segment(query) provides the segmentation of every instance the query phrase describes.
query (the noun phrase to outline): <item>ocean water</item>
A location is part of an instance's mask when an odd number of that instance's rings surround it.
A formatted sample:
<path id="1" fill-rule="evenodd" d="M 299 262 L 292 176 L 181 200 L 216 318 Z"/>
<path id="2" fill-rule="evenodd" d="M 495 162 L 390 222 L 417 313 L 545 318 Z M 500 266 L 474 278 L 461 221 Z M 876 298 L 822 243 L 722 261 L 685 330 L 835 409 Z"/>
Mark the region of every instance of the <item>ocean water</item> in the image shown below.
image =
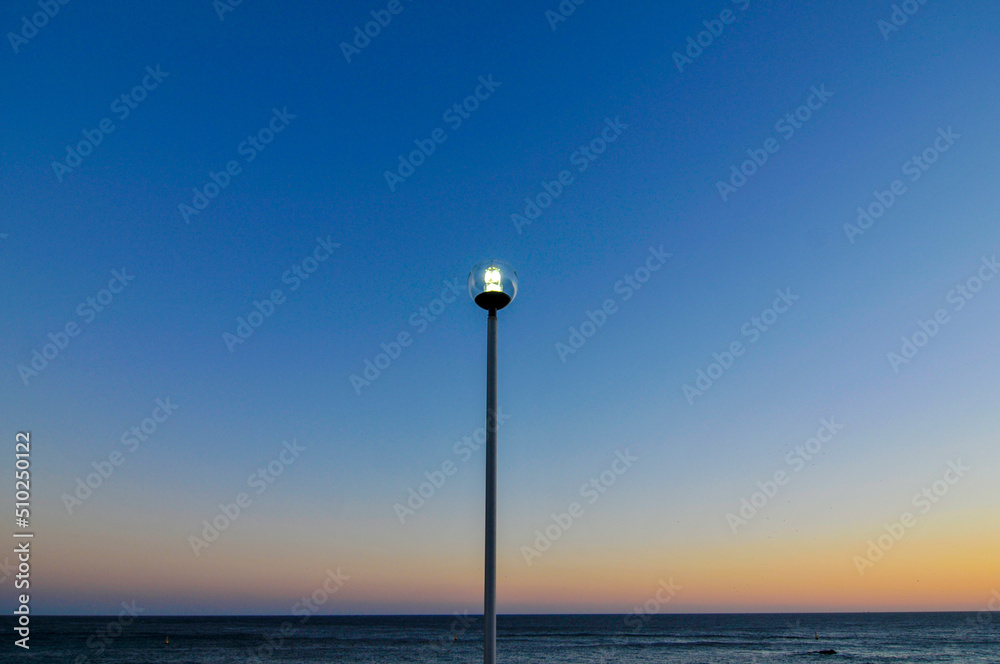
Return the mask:
<path id="1" fill-rule="evenodd" d="M 609 615 L 499 616 L 497 662 L 507 664 L 574 664 L 616 662 L 628 664 L 740 664 L 834 662 L 911 664 L 938 662 L 1000 664 L 1000 613 L 876 613 L 848 614 L 652 615 L 645 618 Z M 141 617 L 125 625 L 115 617 L 32 617 L 30 651 L 14 646 L 13 620 L 6 616 L 0 662 L 79 664 L 98 662 L 110 664 L 174 663 L 193 664 L 279 662 L 287 664 L 342 663 L 374 664 L 438 662 L 473 663 L 482 661 L 482 624 L 480 618 L 460 616 L 322 617 Z"/>

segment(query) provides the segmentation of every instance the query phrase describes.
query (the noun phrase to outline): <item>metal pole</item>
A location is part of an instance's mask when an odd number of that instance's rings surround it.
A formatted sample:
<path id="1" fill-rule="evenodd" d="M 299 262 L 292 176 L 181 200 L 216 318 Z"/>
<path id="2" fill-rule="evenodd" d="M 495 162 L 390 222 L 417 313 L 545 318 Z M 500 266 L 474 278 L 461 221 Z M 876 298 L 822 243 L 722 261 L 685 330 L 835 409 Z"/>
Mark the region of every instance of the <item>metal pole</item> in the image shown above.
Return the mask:
<path id="1" fill-rule="evenodd" d="M 484 664 L 495 664 L 496 658 L 496 515 L 497 443 L 497 324 L 496 310 L 490 309 L 488 319 L 487 378 L 487 426 L 486 449 L 486 502 L 485 527 L 484 640 Z"/>

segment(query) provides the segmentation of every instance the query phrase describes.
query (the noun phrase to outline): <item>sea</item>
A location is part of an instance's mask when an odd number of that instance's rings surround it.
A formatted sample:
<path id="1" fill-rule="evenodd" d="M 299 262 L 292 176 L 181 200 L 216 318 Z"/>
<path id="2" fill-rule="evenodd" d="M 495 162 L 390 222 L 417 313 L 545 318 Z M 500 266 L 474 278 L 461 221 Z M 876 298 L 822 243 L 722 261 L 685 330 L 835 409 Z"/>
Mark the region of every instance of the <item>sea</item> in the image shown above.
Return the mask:
<path id="1" fill-rule="evenodd" d="M 503 615 L 498 617 L 497 662 L 501 664 L 581 664 L 618 662 L 628 664 L 743 664 L 828 662 L 913 664 L 926 663 L 1000 664 L 1000 613 L 940 613 L 766 614 L 540 615 Z M 14 617 L 4 616 L 5 636 L 0 651 L 0 662 L 79 664 L 94 663 L 117 664 L 169 663 L 186 664 L 260 663 L 307 664 L 330 663 L 379 664 L 449 662 L 470 664 L 483 661 L 482 621 L 480 616 L 453 615 L 449 616 L 235 617 L 31 617 L 28 650 L 15 645 Z"/>

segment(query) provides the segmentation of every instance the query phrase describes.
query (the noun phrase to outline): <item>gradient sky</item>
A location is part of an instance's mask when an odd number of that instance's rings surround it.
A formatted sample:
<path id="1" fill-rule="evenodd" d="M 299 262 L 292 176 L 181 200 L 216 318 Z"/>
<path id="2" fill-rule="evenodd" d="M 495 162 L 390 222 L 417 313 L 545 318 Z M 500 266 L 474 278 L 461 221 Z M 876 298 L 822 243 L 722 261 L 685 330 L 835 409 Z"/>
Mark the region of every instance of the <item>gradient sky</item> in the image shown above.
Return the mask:
<path id="1" fill-rule="evenodd" d="M 286 614 L 337 568 L 350 577 L 320 611 L 333 614 L 481 612 L 483 451 L 464 455 L 453 446 L 484 424 L 485 314 L 463 294 L 451 305 L 433 302 L 482 258 L 502 256 L 519 270 L 520 295 L 500 316 L 500 404 L 508 419 L 499 431 L 499 612 L 627 612 L 654 596 L 662 579 L 681 586 L 665 611 L 980 610 L 1000 586 L 999 381 L 1000 280 L 987 281 L 970 300 L 955 294 L 1000 248 L 999 8 L 995 2 L 925 3 L 894 32 L 879 30 L 894 12 L 891 1 L 858 4 L 586 2 L 552 28 L 557 2 L 410 2 L 348 63 L 340 45 L 390 3 L 246 2 L 220 17 L 210 0 L 152 5 L 116 2 L 66 4 L 28 39 L 4 39 L 0 235 L 0 436 L 5 442 L 0 508 L 13 509 L 12 454 L 16 431 L 32 434 L 32 611 L 59 614 L 112 613 L 132 599 L 152 614 Z M 189 541 L 243 490 L 253 503 L 197 557 Z M 511 218 L 565 169 L 574 177 L 554 203 L 521 232 Z M 439 127 L 447 139 L 392 192 L 384 175 Z M 207 207 L 185 221 L 179 208 L 233 159 L 241 169 Z M 528 566 L 523 548 L 576 501 L 583 509 L 570 528 Z M 770 139 L 780 148 L 725 201 L 716 185 Z M 403 331 L 412 343 L 359 395 L 350 381 Z M 789 479 L 736 533 L 726 518 L 779 470 Z M 897 179 L 906 189 L 865 233 L 849 238 L 844 228 Z M 231 353 L 224 338 L 276 288 L 284 302 Z M 682 390 L 736 341 L 745 351 L 704 393 L 689 400 Z M 615 313 L 564 362 L 556 348 L 609 298 Z M 108 117 L 114 128 L 72 172 L 57 175 L 53 165 Z M 454 473 L 402 524 L 394 507 L 449 461 Z M 70 514 L 64 497 L 116 451 L 124 462 Z M 909 362 L 894 367 L 888 357 L 942 308 L 948 319 Z M 908 511 L 916 522 L 862 575 L 857 558 Z M 627 451 L 636 461 L 592 504 L 580 488 Z M 736 18 L 679 72 L 675 57 L 726 9 Z M 80 331 L 36 376 L 19 370 L 71 321 Z M 251 478 L 294 439 L 304 450 L 257 496 Z M 755 342 L 745 326 L 773 305 L 779 288 L 799 298 Z M 286 272 L 314 253 L 318 237 L 340 245 L 297 289 Z M 602 133 L 608 119 L 626 125 L 582 173 L 572 155 Z M 775 124 L 809 100 L 813 86 L 833 93 L 791 136 Z M 153 414 L 158 398 L 178 407 L 140 446 L 121 437 Z M 630 298 L 618 283 L 645 266 L 651 247 L 672 255 Z M 481 76 L 499 84 L 459 126 L 444 113 L 476 91 Z M 134 277 L 102 312 L 78 311 L 122 269 Z M 913 182 L 903 167 L 951 129 L 948 149 Z M 18 0 L 3 5 L 0 29 L 19 34 L 38 2 Z M 792 459 L 826 418 L 844 427 L 805 462 Z M 951 462 L 969 467 L 935 503 L 914 503 L 914 495 L 944 478 Z M 296 116 L 261 150 L 240 145 L 270 123 L 275 109 Z M 158 67 L 166 74 L 123 119 L 119 101 Z M 11 577 L 2 575 L 4 609 L 12 606 Z"/>

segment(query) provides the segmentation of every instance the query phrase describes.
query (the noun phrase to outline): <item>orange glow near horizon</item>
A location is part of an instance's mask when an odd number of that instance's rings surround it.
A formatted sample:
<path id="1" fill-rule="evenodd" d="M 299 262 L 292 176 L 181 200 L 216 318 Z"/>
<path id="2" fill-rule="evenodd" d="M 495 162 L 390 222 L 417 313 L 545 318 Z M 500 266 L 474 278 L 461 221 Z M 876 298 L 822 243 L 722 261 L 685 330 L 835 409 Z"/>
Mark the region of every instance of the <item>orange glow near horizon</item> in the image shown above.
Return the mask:
<path id="1" fill-rule="evenodd" d="M 501 539 L 498 563 L 498 600 L 500 613 L 628 613 L 656 595 L 661 580 L 679 587 L 674 597 L 658 609 L 663 612 L 773 612 L 982 610 L 999 587 L 1000 532 L 982 525 L 996 522 L 996 509 L 978 508 L 930 514 L 861 574 L 854 562 L 883 531 L 851 524 L 828 525 L 782 534 L 762 529 L 732 533 L 707 529 L 674 539 L 667 532 L 650 530 L 644 541 L 594 538 L 591 531 L 574 529 L 527 565 L 514 534 Z M 60 520 L 59 531 L 36 550 L 33 586 L 40 596 L 64 597 L 84 606 L 114 605 L 134 598 L 151 607 L 209 613 L 284 613 L 323 583 L 327 570 L 340 570 L 351 578 L 323 610 L 328 613 L 444 613 L 481 611 L 483 562 L 480 541 L 426 536 L 431 527 L 406 530 L 391 522 L 365 539 L 342 532 L 340 538 L 318 534 L 338 532 L 338 526 L 241 522 L 196 557 L 187 539 L 193 526 L 176 518 L 157 520 L 157 528 L 123 510 L 108 513 L 97 529 L 71 517 Z M 600 532 L 608 530 L 596 515 L 586 526 Z"/>
<path id="2" fill-rule="evenodd" d="M 910 533 L 861 575 L 852 558 L 865 553 L 865 540 L 846 532 L 814 540 L 735 538 L 728 547 L 704 543 L 678 547 L 668 556 L 649 547 L 633 552 L 585 550 L 573 542 L 561 542 L 527 566 L 520 554 L 509 551 L 498 562 L 500 612 L 629 612 L 655 596 L 661 581 L 678 586 L 677 595 L 659 609 L 663 612 L 725 612 L 955 610 L 981 610 L 1000 584 L 995 563 L 1000 552 L 1000 535 L 977 528 L 939 527 Z M 413 613 L 467 610 L 474 614 L 481 601 L 482 562 L 478 557 L 400 551 L 374 556 L 357 550 L 336 563 L 318 559 L 303 559 L 290 566 L 279 542 L 249 548 L 234 535 L 222 550 L 196 558 L 176 541 L 170 547 L 146 534 L 148 551 L 159 551 L 158 555 L 116 558 L 113 570 L 101 570 L 99 560 L 107 560 L 122 542 L 110 537 L 100 546 L 62 556 L 50 550 L 38 557 L 45 584 L 73 597 L 167 598 L 213 609 L 220 596 L 238 607 L 268 601 L 280 610 L 322 583 L 326 569 L 341 567 L 351 578 L 329 612 Z"/>

